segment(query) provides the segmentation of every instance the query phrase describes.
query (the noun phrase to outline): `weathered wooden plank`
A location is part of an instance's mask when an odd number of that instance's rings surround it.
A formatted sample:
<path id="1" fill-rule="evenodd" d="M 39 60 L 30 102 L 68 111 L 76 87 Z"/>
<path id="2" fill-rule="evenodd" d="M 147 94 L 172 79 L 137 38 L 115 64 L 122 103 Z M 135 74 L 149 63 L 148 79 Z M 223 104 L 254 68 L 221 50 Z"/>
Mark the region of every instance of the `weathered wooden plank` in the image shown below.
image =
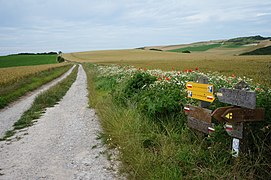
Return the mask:
<path id="1" fill-rule="evenodd" d="M 256 108 L 256 93 L 253 91 L 247 91 L 245 90 L 233 89 L 222 88 L 218 90 L 217 96 L 219 100 L 219 101 L 230 104 L 247 108 L 254 109 Z"/>
<path id="2" fill-rule="evenodd" d="M 207 122 L 196 119 L 192 117 L 188 116 L 188 124 L 187 122 L 188 127 L 195 129 L 206 134 L 208 134 L 209 133 L 208 128 L 208 127 L 212 127 L 212 124 Z"/>
<path id="3" fill-rule="evenodd" d="M 212 111 L 208 109 L 195 106 L 190 105 L 186 105 L 184 109 L 185 110 L 185 114 L 196 119 L 210 123 L 211 123 L 211 113 Z"/>
<path id="4" fill-rule="evenodd" d="M 216 109 L 211 115 L 211 116 L 220 122 L 225 122 L 225 120 L 226 119 L 222 118 L 222 116 L 225 112 L 225 111 L 231 108 L 233 108 L 233 106 L 230 106 L 226 107 L 221 107 Z"/>
<path id="5" fill-rule="evenodd" d="M 221 116 L 225 121 L 234 123 L 241 122 L 246 122 L 259 121 L 263 121 L 264 119 L 264 108 L 249 109 L 245 108 L 235 108 L 237 107 L 233 108 L 225 109 L 225 111 Z"/>

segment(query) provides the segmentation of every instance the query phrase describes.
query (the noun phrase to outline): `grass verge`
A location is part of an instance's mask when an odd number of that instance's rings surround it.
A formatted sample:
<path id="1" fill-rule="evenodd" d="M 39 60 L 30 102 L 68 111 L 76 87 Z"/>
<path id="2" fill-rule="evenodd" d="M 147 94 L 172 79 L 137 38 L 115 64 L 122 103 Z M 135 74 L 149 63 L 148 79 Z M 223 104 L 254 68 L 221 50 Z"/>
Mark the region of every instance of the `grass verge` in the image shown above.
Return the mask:
<path id="1" fill-rule="evenodd" d="M 270 174 L 267 169 L 271 167 L 261 154 L 254 156 L 242 156 L 238 159 L 234 159 L 230 154 L 231 140 L 220 127 L 216 127 L 216 132 L 210 137 L 201 137 L 182 123 L 187 118 L 182 114 L 177 117 L 167 117 L 160 122 L 154 121 L 143 115 L 136 110 L 136 104 L 129 104 L 126 106 L 121 106 L 115 103 L 112 98 L 111 90 L 117 88 L 113 86 L 109 87 L 110 82 L 113 78 L 98 78 L 95 69 L 92 65 L 86 64 L 84 65 L 88 78 L 88 82 L 90 106 L 95 108 L 100 118 L 103 129 L 102 137 L 104 141 L 109 147 L 116 148 L 120 151 L 120 159 L 122 163 L 121 171 L 129 174 L 128 179 L 262 179 Z"/>
<path id="2" fill-rule="evenodd" d="M 18 81 L 13 82 L 4 84 L 0 89 L 0 109 L 5 107 L 10 103 L 14 101 L 28 92 L 36 89 L 42 85 L 47 83 L 60 76 L 70 69 L 72 65 L 68 65 L 54 68 L 51 68 L 47 70 L 36 73 L 37 74 L 27 76 L 22 78 Z"/>
<path id="3" fill-rule="evenodd" d="M 25 112 L 24 113 L 20 119 L 13 125 L 13 129 L 9 131 L 8 130 L 2 140 L 4 140 L 10 137 L 16 133 L 16 130 L 31 126 L 33 124 L 33 120 L 40 118 L 42 114 L 45 110 L 47 107 L 51 107 L 55 105 L 66 93 L 69 89 L 70 87 L 76 79 L 78 70 L 78 65 L 69 76 L 59 83 L 48 90 L 44 92 L 37 97 L 33 103 L 33 104 L 30 109 Z"/>

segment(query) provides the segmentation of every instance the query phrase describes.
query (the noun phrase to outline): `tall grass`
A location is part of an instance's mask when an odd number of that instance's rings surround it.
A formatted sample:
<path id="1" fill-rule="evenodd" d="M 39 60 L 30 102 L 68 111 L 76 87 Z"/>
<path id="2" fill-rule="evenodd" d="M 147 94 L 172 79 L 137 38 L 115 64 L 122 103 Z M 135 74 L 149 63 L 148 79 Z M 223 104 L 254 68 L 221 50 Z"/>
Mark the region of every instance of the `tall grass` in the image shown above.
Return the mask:
<path id="1" fill-rule="evenodd" d="M 261 153 L 252 155 L 242 155 L 237 160 L 231 156 L 231 139 L 220 125 L 216 127 L 216 132 L 209 137 L 202 136 L 190 129 L 182 122 L 186 121 L 186 117 L 180 112 L 180 116 L 168 116 L 163 118 L 160 122 L 154 121 L 137 110 L 137 105 L 132 103 L 122 106 L 115 102 L 112 98 L 111 90 L 119 87 L 113 85 L 108 89 L 111 79 L 98 78 L 95 69 L 92 65 L 86 64 L 84 66 L 87 73 L 88 79 L 89 96 L 90 106 L 96 109 L 101 121 L 102 126 L 104 130 L 102 136 L 104 141 L 109 147 L 116 148 L 120 151 L 120 159 L 122 163 L 121 171 L 129 174 L 129 179 L 263 179 L 271 176 L 267 169 L 271 168 L 268 160 L 264 159 L 262 147 L 255 144 Z"/>

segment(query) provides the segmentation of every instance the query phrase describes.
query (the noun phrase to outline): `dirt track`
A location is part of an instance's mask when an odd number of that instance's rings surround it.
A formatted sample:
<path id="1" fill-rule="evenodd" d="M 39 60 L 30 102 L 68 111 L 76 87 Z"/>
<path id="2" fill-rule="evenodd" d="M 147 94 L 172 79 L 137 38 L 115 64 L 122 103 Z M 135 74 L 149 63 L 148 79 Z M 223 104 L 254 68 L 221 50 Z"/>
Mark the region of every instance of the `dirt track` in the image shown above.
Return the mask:
<path id="1" fill-rule="evenodd" d="M 58 78 L 42 86 L 34 91 L 29 93 L 22 97 L 17 101 L 11 104 L 7 107 L 1 110 L 0 111 L 0 137 L 3 137 L 6 131 L 10 129 L 15 122 L 19 120 L 23 113 L 31 107 L 31 105 L 36 97 L 42 92 L 47 90 L 65 78 L 71 73 L 74 66 L 71 69 Z"/>
<path id="2" fill-rule="evenodd" d="M 67 179 L 117 179 L 116 172 L 112 170 L 112 164 L 107 159 L 105 154 L 106 150 L 101 144 L 100 140 L 97 139 L 97 134 L 100 130 L 99 122 L 94 110 L 88 108 L 86 74 L 80 65 L 76 80 L 62 100 L 55 107 L 47 109 L 45 114 L 32 126 L 18 134 L 10 141 L 4 142 L 0 142 L 0 179 L 58 179 L 56 180 Z"/>

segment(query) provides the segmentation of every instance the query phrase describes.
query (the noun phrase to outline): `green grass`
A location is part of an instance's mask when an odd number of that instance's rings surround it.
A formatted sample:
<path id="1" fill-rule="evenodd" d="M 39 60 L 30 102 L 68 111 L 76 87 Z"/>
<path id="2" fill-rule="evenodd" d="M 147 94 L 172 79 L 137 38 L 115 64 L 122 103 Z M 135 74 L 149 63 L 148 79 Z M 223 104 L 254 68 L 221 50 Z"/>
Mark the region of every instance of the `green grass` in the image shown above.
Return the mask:
<path id="1" fill-rule="evenodd" d="M 66 93 L 69 89 L 70 87 L 76 79 L 78 70 L 78 66 L 77 66 L 70 75 L 58 84 L 52 87 L 48 90 L 39 95 L 34 101 L 30 109 L 25 112 L 24 113 L 20 119 L 13 125 L 13 129 L 9 131 L 8 130 L 2 140 L 4 140 L 11 136 L 15 134 L 16 130 L 25 128 L 26 127 L 30 126 L 33 124 L 33 120 L 40 118 L 42 114 L 48 106 L 49 107 L 53 107 L 57 102 L 61 100 L 61 99 Z"/>
<path id="2" fill-rule="evenodd" d="M 44 84 L 49 82 L 65 73 L 72 65 L 65 65 L 67 66 L 63 66 L 49 69 L 50 70 L 42 71 L 33 75 L 28 76 L 24 77 L 18 81 L 7 84 L 1 87 L 0 88 L 0 109 L 5 107 L 10 103 L 16 100 L 20 97 L 24 95 L 28 92 L 34 90 Z"/>
<path id="3" fill-rule="evenodd" d="M 19 66 L 28 66 L 37 65 L 48 64 L 52 64 L 59 63 L 56 61 L 57 55 L 10 55 L 8 56 L 0 56 L 0 68 L 12 67 Z"/>
<path id="4" fill-rule="evenodd" d="M 193 51 L 191 52 L 196 51 L 206 51 L 210 49 L 216 48 L 221 46 L 221 44 L 209 44 L 211 45 L 206 45 L 194 46 L 182 48 L 171 50 L 168 51 L 173 52 L 178 52 L 189 51 Z"/>
<path id="5" fill-rule="evenodd" d="M 120 151 L 120 160 L 122 161 L 121 172 L 128 173 L 128 179 L 234 179 L 250 179 L 270 177 L 270 172 L 267 172 L 266 167 L 270 167 L 260 154 L 254 157 L 244 156 L 241 155 L 240 159 L 236 159 L 232 158 L 230 152 L 231 140 L 222 127 L 216 127 L 216 132 L 210 138 L 199 135 L 180 122 L 185 121 L 186 117 L 180 111 L 180 116 L 176 117 L 168 117 L 159 123 L 152 120 L 137 111 L 136 104 L 131 103 L 126 106 L 120 106 L 113 101 L 111 91 L 120 85 L 109 88 L 108 84 L 111 83 L 111 79 L 97 78 L 97 73 L 92 65 L 86 63 L 84 67 L 87 73 L 88 78 L 89 100 L 90 106 L 95 108 L 100 118 L 103 129 L 101 136 L 103 140 L 109 147 L 116 148 Z"/>

